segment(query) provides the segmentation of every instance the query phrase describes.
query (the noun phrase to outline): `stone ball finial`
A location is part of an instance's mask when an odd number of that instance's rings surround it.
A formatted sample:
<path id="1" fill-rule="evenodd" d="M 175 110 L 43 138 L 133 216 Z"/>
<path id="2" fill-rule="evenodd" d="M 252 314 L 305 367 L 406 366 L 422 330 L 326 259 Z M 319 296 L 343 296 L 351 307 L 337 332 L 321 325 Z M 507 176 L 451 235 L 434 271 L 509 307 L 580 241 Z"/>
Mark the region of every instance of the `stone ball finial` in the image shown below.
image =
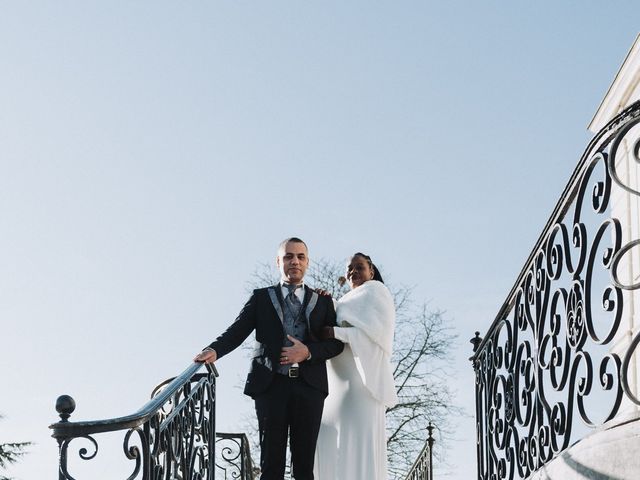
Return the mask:
<path id="1" fill-rule="evenodd" d="M 62 422 L 66 422 L 75 409 L 76 407 L 76 402 L 71 396 L 67 395 L 62 395 L 57 398 L 56 403 L 56 411 L 58 412 Z"/>

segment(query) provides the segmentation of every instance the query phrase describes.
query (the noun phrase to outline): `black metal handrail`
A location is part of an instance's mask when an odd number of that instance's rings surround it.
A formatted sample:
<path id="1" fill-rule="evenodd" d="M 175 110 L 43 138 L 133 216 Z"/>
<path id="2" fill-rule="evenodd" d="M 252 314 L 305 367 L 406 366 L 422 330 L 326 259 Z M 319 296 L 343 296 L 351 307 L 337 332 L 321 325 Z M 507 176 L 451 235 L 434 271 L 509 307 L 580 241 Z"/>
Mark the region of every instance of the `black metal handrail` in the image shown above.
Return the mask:
<path id="1" fill-rule="evenodd" d="M 628 165 L 636 176 L 640 167 L 640 102 L 636 102 L 614 118 L 589 143 L 510 292 L 484 337 L 476 333 L 472 360 L 476 375 L 476 402 L 478 479 L 526 478 L 573 443 L 579 430 L 595 427 L 623 416 L 625 405 L 640 404 L 637 392 L 633 391 L 629 381 L 631 359 L 639 353 L 640 332 L 630 330 L 623 321 L 631 314 L 624 306 L 640 287 L 636 280 L 621 279 L 621 265 L 630 265 L 630 250 L 640 248 L 636 224 L 640 219 L 627 218 L 629 205 L 639 203 L 640 191 L 620 171 L 620 164 Z"/>
<path id="2" fill-rule="evenodd" d="M 67 438 L 128 429 L 138 427 L 146 422 L 189 381 L 204 364 L 198 363 L 193 363 L 178 376 L 162 383 L 155 388 L 149 401 L 134 414 L 105 420 L 69 422 L 68 418 L 75 409 L 75 402 L 69 395 L 61 395 L 56 402 L 56 409 L 63 420 L 48 426 L 53 431 L 52 438 Z M 216 378 L 218 373 L 214 365 L 207 365 Z M 160 387 L 164 387 L 169 382 L 168 386 L 160 391 Z M 154 396 L 157 391 L 161 392 Z"/>
<path id="3" fill-rule="evenodd" d="M 214 480 L 216 470 L 223 471 L 225 477 L 247 480 L 253 480 L 253 467 L 247 439 L 243 434 L 215 434 L 215 380 L 218 374 L 214 365 L 207 365 L 207 373 L 197 373 L 203 366 L 199 363 L 193 363 L 179 375 L 160 384 L 153 390 L 151 399 L 134 414 L 105 420 L 70 422 L 69 418 L 75 409 L 75 402 L 68 394 L 57 398 L 56 407 L 62 421 L 49 425 L 59 445 L 59 480 L 76 480 L 70 471 L 68 453 L 71 443 L 77 439 L 83 439 L 91 444 L 91 452 L 86 448 L 79 448 L 78 457 L 84 461 L 94 459 L 98 453 L 98 443 L 94 436 L 105 432 L 120 432 L 124 433 L 123 448 L 126 459 L 133 462 L 132 472 L 127 479 L 185 478 Z M 220 457 L 216 459 L 216 444 L 226 440 L 236 441 L 238 453 L 234 458 L 228 446 L 222 447 Z M 240 459 L 239 463 L 233 460 Z"/>
<path id="4" fill-rule="evenodd" d="M 430 422 L 427 428 L 428 432 L 428 436 L 424 446 L 405 478 L 405 480 L 433 480 L 433 447 L 435 440 L 432 434 L 434 428 Z"/>

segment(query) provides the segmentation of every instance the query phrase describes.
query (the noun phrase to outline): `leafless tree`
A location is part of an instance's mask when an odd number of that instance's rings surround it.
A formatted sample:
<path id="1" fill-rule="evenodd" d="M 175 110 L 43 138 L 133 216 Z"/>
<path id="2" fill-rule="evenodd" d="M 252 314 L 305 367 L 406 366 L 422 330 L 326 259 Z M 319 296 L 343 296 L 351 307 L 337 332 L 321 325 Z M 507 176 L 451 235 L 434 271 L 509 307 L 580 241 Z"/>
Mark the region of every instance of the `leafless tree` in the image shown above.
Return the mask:
<path id="1" fill-rule="evenodd" d="M 440 446 L 452 434 L 450 417 L 463 413 L 453 402 L 454 394 L 448 381 L 452 373 L 449 367 L 452 348 L 455 337 L 442 311 L 430 309 L 427 302 L 416 302 L 413 288 L 404 285 L 394 286 L 392 282 L 385 282 L 394 299 L 396 310 L 396 324 L 393 355 L 394 377 L 399 401 L 397 405 L 387 410 L 386 418 L 387 428 L 387 448 L 389 476 L 395 480 L 403 479 L 423 447 L 427 437 L 427 426 L 431 421 L 437 428 Z M 313 261 L 306 274 L 305 281 L 310 287 L 325 289 L 337 300 L 349 289 L 340 279 L 345 270 L 344 263 L 325 259 Z M 249 284 L 250 289 L 276 284 L 279 279 L 278 272 L 270 264 L 259 264 Z M 254 444 L 257 449 L 256 435 L 251 435 Z M 436 449 L 435 458 L 442 458 Z"/>
<path id="2" fill-rule="evenodd" d="M 447 323 L 442 311 L 431 311 L 426 303 L 415 304 L 412 289 L 403 286 L 392 291 L 396 304 L 397 315 L 394 347 L 392 361 L 395 365 L 394 378 L 399 401 L 397 405 L 387 410 L 386 420 L 387 426 L 387 450 L 389 466 L 389 474 L 395 479 L 403 479 L 425 443 L 427 436 L 427 427 L 430 422 L 437 426 L 440 446 L 451 433 L 449 417 L 461 413 L 461 409 L 453 403 L 453 392 L 448 381 L 451 375 L 449 359 L 455 337 Z M 436 458 L 441 458 L 436 449 Z"/>

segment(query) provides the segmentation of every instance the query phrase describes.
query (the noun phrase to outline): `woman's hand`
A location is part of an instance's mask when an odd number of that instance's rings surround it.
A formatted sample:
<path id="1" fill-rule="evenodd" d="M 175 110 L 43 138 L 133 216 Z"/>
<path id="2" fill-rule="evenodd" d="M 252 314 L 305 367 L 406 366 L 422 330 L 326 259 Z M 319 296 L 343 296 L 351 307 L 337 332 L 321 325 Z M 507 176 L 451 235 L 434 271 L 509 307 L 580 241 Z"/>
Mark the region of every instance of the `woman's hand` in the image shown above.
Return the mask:
<path id="1" fill-rule="evenodd" d="M 333 327 L 328 326 L 324 326 L 326 327 L 323 327 L 320 333 L 320 338 L 323 340 L 331 339 L 335 338 Z"/>
<path id="2" fill-rule="evenodd" d="M 324 296 L 331 297 L 331 293 L 327 290 L 321 288 L 317 288 L 316 287 L 315 292 L 322 296 Z"/>

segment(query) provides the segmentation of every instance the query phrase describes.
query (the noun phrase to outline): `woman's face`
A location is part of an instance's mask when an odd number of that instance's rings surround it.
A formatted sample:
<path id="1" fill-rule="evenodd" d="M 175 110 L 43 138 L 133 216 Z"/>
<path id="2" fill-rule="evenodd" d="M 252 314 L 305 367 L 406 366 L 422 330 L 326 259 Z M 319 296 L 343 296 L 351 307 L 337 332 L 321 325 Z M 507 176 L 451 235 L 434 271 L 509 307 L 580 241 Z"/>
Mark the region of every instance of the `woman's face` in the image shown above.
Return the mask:
<path id="1" fill-rule="evenodd" d="M 346 277 L 352 289 L 356 288 L 374 277 L 374 272 L 366 259 L 358 255 L 353 257 L 352 257 L 347 267 Z"/>

